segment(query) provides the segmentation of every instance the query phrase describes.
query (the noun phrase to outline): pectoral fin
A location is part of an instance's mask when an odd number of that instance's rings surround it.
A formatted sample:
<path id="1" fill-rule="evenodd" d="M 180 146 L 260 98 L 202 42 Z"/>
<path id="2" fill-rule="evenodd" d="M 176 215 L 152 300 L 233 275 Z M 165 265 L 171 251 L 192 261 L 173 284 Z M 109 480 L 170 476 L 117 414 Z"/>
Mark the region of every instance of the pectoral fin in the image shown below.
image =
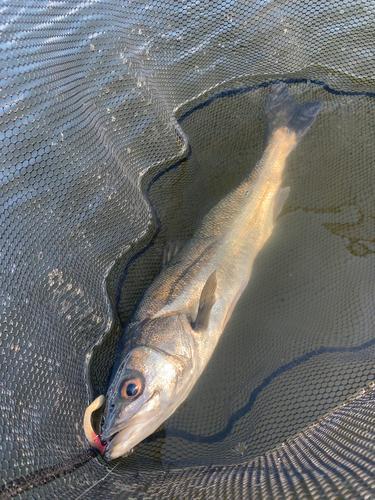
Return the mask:
<path id="1" fill-rule="evenodd" d="M 203 288 L 200 299 L 198 313 L 195 322 L 193 326 L 194 330 L 199 332 L 207 330 L 210 318 L 212 308 L 216 301 L 216 293 L 217 284 L 216 271 L 214 271 L 209 277 Z"/>
<path id="2" fill-rule="evenodd" d="M 290 187 L 286 187 L 284 188 L 280 188 L 275 197 L 274 203 L 273 216 L 273 221 L 275 222 L 283 207 L 285 202 L 289 195 L 290 191 Z"/>

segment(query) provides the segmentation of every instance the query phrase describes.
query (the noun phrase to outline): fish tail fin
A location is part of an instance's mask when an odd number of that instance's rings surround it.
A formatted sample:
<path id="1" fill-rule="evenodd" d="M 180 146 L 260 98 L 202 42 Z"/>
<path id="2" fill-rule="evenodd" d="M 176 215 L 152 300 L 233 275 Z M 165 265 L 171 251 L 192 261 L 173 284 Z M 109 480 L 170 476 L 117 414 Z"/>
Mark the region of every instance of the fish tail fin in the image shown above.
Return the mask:
<path id="1" fill-rule="evenodd" d="M 315 120 L 317 115 L 324 104 L 321 100 L 309 101 L 301 105 L 298 104 L 289 92 L 287 87 L 279 84 L 272 88 L 267 99 L 265 111 L 267 116 L 266 127 L 266 141 L 268 142 L 278 129 L 285 128 L 295 133 L 295 145 L 305 135 Z"/>

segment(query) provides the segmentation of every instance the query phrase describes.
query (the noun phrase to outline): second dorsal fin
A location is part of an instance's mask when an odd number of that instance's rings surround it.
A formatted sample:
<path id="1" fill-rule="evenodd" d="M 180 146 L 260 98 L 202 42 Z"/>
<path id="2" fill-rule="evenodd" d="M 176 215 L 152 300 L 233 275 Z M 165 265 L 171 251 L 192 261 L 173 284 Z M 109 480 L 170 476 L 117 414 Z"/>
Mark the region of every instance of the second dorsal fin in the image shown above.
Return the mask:
<path id="1" fill-rule="evenodd" d="M 186 242 L 181 240 L 177 240 L 177 241 L 170 242 L 164 249 L 163 254 L 163 266 L 170 262 L 174 256 L 178 254 L 182 249 L 184 246 Z"/>

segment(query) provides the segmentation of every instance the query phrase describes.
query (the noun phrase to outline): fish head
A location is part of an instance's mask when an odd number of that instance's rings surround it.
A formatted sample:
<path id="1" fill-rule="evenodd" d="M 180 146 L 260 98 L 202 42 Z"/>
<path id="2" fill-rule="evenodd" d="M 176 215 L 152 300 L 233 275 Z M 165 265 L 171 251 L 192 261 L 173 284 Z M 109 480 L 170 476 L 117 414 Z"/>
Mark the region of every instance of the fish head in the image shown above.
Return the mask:
<path id="1" fill-rule="evenodd" d="M 107 413 L 102 431 L 102 440 L 106 441 L 105 456 L 108 460 L 112 460 L 128 453 L 140 442 L 153 432 L 169 417 L 186 397 L 189 392 L 188 388 L 192 373 L 192 362 L 191 358 L 172 353 L 152 345 L 142 345 L 134 348 L 127 354 L 116 373 L 107 393 L 108 399 Z"/>

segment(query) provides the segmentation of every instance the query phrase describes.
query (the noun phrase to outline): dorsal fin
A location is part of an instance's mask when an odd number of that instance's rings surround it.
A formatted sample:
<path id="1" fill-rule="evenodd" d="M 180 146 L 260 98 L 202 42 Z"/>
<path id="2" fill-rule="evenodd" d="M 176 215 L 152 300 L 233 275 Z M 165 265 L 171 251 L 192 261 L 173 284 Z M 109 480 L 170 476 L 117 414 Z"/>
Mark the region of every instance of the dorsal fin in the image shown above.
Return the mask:
<path id="1" fill-rule="evenodd" d="M 217 286 L 216 269 L 209 277 L 206 282 L 203 288 L 200 299 L 199 304 L 198 313 L 193 328 L 196 331 L 201 332 L 207 330 L 210 318 L 212 308 L 216 301 L 216 290 Z"/>
<path id="2" fill-rule="evenodd" d="M 163 253 L 163 266 L 170 262 L 174 256 L 178 254 L 181 251 L 185 244 L 185 241 L 179 240 L 171 242 L 164 248 Z"/>

